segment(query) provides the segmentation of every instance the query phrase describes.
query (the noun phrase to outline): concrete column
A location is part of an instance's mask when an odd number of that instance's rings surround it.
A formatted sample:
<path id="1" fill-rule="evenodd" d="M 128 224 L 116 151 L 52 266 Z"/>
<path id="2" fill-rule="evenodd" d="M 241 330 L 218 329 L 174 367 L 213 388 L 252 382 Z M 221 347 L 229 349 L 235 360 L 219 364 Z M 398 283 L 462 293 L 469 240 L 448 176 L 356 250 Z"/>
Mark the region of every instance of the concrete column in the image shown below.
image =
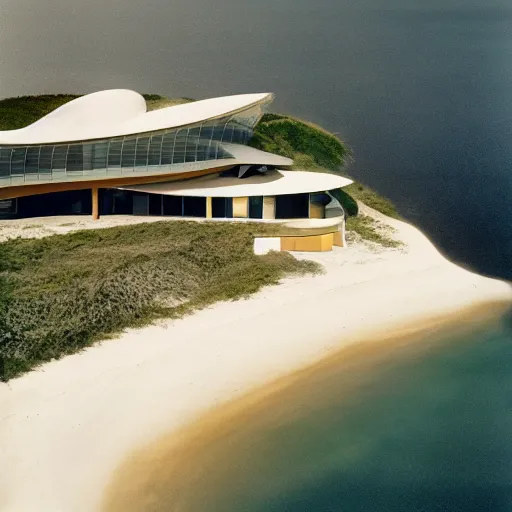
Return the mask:
<path id="1" fill-rule="evenodd" d="M 100 216 L 99 211 L 99 189 L 97 188 L 93 188 L 91 189 L 92 193 L 92 216 L 93 220 L 98 220 Z"/>

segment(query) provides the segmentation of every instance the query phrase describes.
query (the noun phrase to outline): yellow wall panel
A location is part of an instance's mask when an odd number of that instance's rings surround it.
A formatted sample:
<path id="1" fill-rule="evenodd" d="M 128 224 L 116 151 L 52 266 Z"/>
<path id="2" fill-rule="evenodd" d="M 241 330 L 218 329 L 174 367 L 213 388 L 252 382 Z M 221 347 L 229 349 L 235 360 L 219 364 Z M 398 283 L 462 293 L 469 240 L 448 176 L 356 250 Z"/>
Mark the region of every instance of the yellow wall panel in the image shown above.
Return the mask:
<path id="1" fill-rule="evenodd" d="M 310 218 L 317 219 L 321 219 L 325 218 L 325 206 L 310 203 Z"/>
<path id="2" fill-rule="evenodd" d="M 248 197 L 234 197 L 233 200 L 233 218 L 247 218 L 249 213 L 248 210 Z"/>
<path id="3" fill-rule="evenodd" d="M 324 252 L 332 250 L 333 242 L 333 234 L 331 233 L 321 235 L 308 236 L 300 237 L 281 237 L 281 250 L 286 251 L 317 252 Z"/>
<path id="4" fill-rule="evenodd" d="M 275 197 L 271 196 L 267 196 L 263 198 L 263 219 L 275 219 Z"/>
<path id="5" fill-rule="evenodd" d="M 212 218 L 212 199 L 211 197 L 207 197 L 206 200 L 206 218 Z"/>

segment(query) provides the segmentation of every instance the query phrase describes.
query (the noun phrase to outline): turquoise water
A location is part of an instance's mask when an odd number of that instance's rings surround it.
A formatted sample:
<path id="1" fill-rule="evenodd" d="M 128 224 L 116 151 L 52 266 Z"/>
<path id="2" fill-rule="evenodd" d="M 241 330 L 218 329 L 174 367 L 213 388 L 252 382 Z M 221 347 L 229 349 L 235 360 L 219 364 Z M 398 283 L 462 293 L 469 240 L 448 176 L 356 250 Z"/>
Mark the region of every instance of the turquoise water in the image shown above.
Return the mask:
<path id="1" fill-rule="evenodd" d="M 193 439 L 182 456 L 157 445 L 158 463 L 143 469 L 152 484 L 147 487 L 124 481 L 139 496 L 151 497 L 143 508 L 133 501 L 134 510 L 201 512 L 278 512 L 344 511 L 417 512 L 422 511 L 503 512 L 512 510 L 512 314 L 485 325 L 468 324 L 465 332 L 434 331 L 406 344 L 388 349 L 367 350 L 358 355 L 338 358 L 305 374 L 282 390 L 227 418 L 223 427 L 215 427 L 210 434 Z"/>

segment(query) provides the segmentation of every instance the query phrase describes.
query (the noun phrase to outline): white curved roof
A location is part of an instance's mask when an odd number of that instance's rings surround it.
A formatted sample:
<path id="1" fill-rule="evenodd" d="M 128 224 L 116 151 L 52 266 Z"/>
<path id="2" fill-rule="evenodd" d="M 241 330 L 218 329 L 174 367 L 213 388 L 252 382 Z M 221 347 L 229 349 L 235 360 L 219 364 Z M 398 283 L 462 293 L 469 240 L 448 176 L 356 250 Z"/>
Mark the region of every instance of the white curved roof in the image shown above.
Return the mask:
<path id="1" fill-rule="evenodd" d="M 128 190 L 159 194 L 181 196 L 216 197 L 232 197 L 269 196 L 326 191 L 351 185 L 352 180 L 336 175 L 324 173 L 301 171 L 290 171 L 276 170 L 263 174 L 242 179 L 236 178 L 213 176 L 208 176 L 181 181 L 167 182 L 133 186 L 121 188 Z"/>
<path id="2" fill-rule="evenodd" d="M 81 97 L 65 104 L 29 126 L 18 130 L 0 131 L 0 144 L 19 145 L 41 144 L 101 139 L 172 128 L 196 123 L 248 108 L 256 104 L 272 100 L 273 95 L 269 93 L 237 95 L 204 100 L 169 107 L 149 112 L 146 111 L 146 102 L 140 94 L 129 90 L 117 89 L 98 92 Z"/>

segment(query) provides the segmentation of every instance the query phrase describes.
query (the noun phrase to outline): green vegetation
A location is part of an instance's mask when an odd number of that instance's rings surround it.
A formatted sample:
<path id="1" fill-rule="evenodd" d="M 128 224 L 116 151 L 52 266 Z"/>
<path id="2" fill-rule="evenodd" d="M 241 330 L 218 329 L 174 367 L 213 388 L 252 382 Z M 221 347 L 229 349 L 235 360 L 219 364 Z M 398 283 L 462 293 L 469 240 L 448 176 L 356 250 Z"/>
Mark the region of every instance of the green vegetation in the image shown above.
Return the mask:
<path id="1" fill-rule="evenodd" d="M 369 216 L 361 215 L 355 217 L 347 217 L 346 226 L 347 231 L 355 233 L 365 240 L 373 242 L 387 248 L 396 248 L 402 246 L 402 243 L 392 237 L 392 230 L 386 226 L 384 226 Z"/>
<path id="2" fill-rule="evenodd" d="M 182 315 L 220 300 L 230 300 L 247 296 L 265 285 L 275 284 L 285 275 L 319 271 L 319 267 L 311 262 L 299 261 L 287 253 L 271 253 L 265 256 L 253 255 L 253 237 L 276 228 L 253 224 L 163 222 L 85 231 L 39 239 L 17 239 L 0 245 L 0 378 L 6 380 L 41 363 L 81 349 L 97 339 L 130 325 L 140 325 L 158 318 Z"/>
<path id="3" fill-rule="evenodd" d="M 317 170 L 324 168 L 333 171 L 338 171 L 346 163 L 350 156 L 350 151 L 336 136 L 313 124 L 292 117 L 275 114 L 266 114 L 257 126 L 251 145 L 256 148 L 265 151 L 278 154 L 294 159 L 296 167 Z"/>
<path id="4" fill-rule="evenodd" d="M 68 95 L 61 94 L 57 95 L 25 96 L 0 100 L 0 130 L 9 130 L 22 128 L 36 121 L 62 105 L 70 101 L 79 97 L 78 95 Z"/>
<path id="5" fill-rule="evenodd" d="M 357 182 L 355 182 L 342 190 L 346 194 L 350 197 L 361 202 L 383 214 L 393 218 L 399 219 L 401 218 L 394 204 L 388 199 L 380 195 L 370 188 Z"/>

